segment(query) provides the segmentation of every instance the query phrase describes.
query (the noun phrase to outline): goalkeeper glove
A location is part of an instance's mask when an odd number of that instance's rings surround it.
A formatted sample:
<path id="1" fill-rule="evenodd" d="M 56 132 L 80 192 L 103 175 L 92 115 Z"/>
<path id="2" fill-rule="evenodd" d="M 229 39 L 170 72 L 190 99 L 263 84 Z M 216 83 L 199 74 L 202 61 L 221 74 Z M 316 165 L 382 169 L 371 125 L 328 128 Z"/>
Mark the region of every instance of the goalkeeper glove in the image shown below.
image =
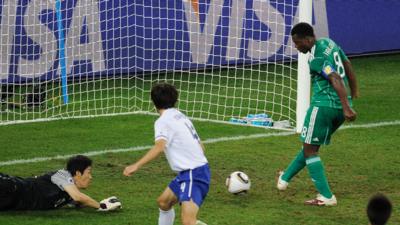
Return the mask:
<path id="1" fill-rule="evenodd" d="M 100 209 L 99 207 L 98 211 L 111 211 L 116 210 L 122 208 L 121 202 L 116 198 L 118 197 L 113 196 L 111 197 L 110 197 L 101 201 L 100 202 Z"/>

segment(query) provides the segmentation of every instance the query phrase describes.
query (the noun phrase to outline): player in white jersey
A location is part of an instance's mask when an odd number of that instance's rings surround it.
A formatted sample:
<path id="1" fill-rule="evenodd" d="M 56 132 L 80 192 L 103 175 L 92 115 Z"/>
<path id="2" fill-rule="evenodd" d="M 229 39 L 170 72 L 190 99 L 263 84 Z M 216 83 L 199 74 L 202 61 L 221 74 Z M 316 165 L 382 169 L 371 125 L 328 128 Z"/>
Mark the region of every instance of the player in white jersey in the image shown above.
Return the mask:
<path id="1" fill-rule="evenodd" d="M 172 170 L 179 173 L 159 197 L 157 201 L 160 209 L 159 220 L 159 225 L 172 225 L 174 222 L 175 214 L 173 206 L 177 203 L 181 203 L 182 208 L 181 213 L 182 224 L 186 225 L 205 224 L 197 220 L 197 216 L 199 209 L 209 190 L 210 178 L 210 171 L 208 166 L 208 162 L 204 154 L 204 148 L 191 121 L 182 113 L 178 110 L 174 108 L 178 98 L 178 93 L 175 87 L 169 84 L 162 83 L 154 86 L 151 91 L 151 98 L 160 116 L 155 123 L 155 145 L 139 160 L 135 163 L 126 167 L 123 173 L 126 176 L 130 176 L 143 166 L 164 152 Z"/>

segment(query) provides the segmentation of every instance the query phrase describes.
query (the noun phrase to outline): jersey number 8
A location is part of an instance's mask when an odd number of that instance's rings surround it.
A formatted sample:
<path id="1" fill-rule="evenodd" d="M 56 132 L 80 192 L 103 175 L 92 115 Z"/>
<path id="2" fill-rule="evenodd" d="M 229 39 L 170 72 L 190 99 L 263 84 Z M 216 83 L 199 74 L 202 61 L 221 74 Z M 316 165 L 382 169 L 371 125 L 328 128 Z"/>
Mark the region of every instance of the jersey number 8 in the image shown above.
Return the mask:
<path id="1" fill-rule="evenodd" d="M 336 65 L 337 71 L 342 79 L 343 78 L 345 77 L 345 72 L 344 67 L 338 52 L 334 52 L 333 54 L 335 63 Z"/>

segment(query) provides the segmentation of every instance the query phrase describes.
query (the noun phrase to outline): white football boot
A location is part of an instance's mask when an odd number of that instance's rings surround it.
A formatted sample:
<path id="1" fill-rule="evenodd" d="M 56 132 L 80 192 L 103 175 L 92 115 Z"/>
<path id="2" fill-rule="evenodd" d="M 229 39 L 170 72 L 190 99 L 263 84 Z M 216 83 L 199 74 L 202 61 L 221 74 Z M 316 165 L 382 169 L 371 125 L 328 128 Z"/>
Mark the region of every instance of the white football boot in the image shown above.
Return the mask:
<path id="1" fill-rule="evenodd" d="M 305 205 L 324 206 L 336 206 L 337 204 L 337 200 L 335 196 L 334 195 L 329 199 L 325 197 L 318 193 L 317 198 L 309 200 L 305 202 Z"/>
<path id="2" fill-rule="evenodd" d="M 283 180 L 282 177 L 284 173 L 284 171 L 279 171 L 278 174 L 279 175 L 277 181 L 277 189 L 281 191 L 282 191 L 286 190 L 289 184 L 288 182 Z"/>

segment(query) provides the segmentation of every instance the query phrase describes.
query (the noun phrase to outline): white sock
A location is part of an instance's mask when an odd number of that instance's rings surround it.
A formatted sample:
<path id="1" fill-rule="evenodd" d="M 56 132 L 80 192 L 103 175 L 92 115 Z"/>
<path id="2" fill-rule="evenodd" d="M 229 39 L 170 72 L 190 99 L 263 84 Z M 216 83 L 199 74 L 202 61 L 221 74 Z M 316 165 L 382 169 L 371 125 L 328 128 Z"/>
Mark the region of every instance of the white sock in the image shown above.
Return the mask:
<path id="1" fill-rule="evenodd" d="M 207 224 L 199 220 L 197 220 L 196 225 L 207 225 Z"/>
<path id="2" fill-rule="evenodd" d="M 169 209 L 171 210 L 165 211 L 159 208 L 160 213 L 159 214 L 159 220 L 158 225 L 173 225 L 175 217 L 175 213 L 174 208 Z"/>

